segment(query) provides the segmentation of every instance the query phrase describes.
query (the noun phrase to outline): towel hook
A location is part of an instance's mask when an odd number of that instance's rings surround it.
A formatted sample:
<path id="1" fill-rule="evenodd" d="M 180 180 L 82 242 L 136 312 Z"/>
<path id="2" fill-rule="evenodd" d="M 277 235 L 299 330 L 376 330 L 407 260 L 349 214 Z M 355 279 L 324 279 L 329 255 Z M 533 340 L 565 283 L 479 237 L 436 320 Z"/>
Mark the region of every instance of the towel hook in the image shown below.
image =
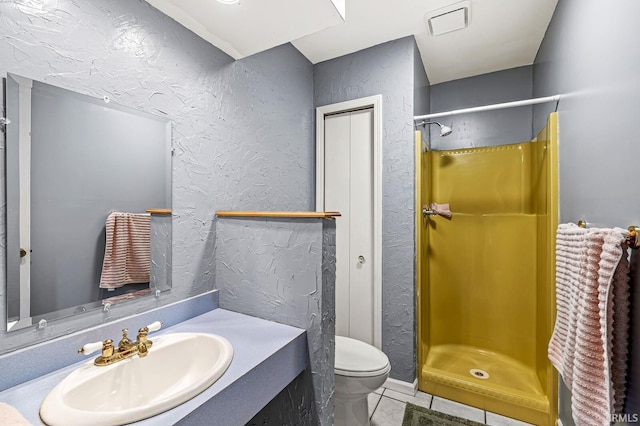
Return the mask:
<path id="1" fill-rule="evenodd" d="M 437 212 L 433 209 L 431 209 L 423 208 L 422 212 L 423 216 L 433 216 L 437 215 Z"/>

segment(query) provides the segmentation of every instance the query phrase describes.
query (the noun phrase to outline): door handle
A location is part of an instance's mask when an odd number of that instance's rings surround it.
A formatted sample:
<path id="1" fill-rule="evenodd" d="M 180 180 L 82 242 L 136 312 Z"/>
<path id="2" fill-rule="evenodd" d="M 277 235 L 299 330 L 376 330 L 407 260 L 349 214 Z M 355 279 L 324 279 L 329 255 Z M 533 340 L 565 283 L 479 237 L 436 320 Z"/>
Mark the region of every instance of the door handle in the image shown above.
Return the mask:
<path id="1" fill-rule="evenodd" d="M 358 256 L 358 262 L 362 264 L 366 263 L 364 262 L 366 261 L 364 256 L 363 255 L 359 255 L 361 256 Z"/>
<path id="2" fill-rule="evenodd" d="M 22 258 L 26 256 L 27 254 L 26 250 L 22 248 L 20 248 L 20 257 Z"/>

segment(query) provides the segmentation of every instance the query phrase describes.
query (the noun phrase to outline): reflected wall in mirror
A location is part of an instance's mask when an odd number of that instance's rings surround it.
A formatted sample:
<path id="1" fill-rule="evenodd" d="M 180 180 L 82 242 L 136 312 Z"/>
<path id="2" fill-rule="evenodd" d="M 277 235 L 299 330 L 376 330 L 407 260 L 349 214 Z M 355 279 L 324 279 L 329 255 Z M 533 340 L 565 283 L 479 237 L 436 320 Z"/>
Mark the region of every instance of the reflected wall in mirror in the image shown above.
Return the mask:
<path id="1" fill-rule="evenodd" d="M 171 124 L 168 119 L 112 104 L 108 98 L 98 99 L 8 73 L 5 85 L 7 119 L 11 122 L 6 127 L 7 245 L 7 329 L 13 331 L 39 322 L 76 314 L 112 303 L 169 289 L 171 285 Z M 149 214 L 148 209 L 165 209 L 159 214 Z M 111 226 L 106 226 L 108 216 Z"/>

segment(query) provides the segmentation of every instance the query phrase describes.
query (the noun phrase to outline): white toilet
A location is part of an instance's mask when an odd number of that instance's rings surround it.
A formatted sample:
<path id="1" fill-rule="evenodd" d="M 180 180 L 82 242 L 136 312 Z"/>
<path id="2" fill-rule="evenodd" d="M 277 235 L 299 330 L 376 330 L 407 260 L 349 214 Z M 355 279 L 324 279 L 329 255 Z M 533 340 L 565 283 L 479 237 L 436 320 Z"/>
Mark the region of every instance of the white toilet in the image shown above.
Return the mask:
<path id="1" fill-rule="evenodd" d="M 388 378 L 390 370 L 390 364 L 387 356 L 379 349 L 364 342 L 349 337 L 335 336 L 335 426 L 370 426 L 367 398 L 369 394 L 380 387 Z"/>

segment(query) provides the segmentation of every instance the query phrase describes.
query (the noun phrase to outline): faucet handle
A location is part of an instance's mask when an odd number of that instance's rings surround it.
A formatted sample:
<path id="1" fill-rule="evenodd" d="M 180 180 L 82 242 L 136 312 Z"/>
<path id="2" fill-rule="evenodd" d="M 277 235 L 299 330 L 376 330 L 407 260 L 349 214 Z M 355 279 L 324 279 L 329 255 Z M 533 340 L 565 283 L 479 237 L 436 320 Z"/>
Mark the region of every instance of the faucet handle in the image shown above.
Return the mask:
<path id="1" fill-rule="evenodd" d="M 163 323 L 159 321 L 155 321 L 147 326 L 139 329 L 138 333 L 141 334 L 145 334 L 159 330 L 163 324 Z"/>
<path id="2" fill-rule="evenodd" d="M 88 355 L 99 350 L 103 349 L 103 347 L 108 346 L 108 342 L 113 342 L 109 340 L 103 342 L 101 341 L 90 343 L 85 344 L 82 348 L 77 351 L 79 355 L 80 354 Z"/>
<path id="3" fill-rule="evenodd" d="M 150 332 L 159 330 L 163 324 L 163 323 L 159 321 L 155 321 L 147 326 L 139 329 L 137 338 L 137 342 L 143 342 L 143 343 L 147 342 L 147 334 Z"/>
<path id="4" fill-rule="evenodd" d="M 159 321 L 155 321 L 147 326 L 146 329 L 147 327 L 148 332 L 152 332 L 157 331 L 162 327 L 163 323 Z"/>

